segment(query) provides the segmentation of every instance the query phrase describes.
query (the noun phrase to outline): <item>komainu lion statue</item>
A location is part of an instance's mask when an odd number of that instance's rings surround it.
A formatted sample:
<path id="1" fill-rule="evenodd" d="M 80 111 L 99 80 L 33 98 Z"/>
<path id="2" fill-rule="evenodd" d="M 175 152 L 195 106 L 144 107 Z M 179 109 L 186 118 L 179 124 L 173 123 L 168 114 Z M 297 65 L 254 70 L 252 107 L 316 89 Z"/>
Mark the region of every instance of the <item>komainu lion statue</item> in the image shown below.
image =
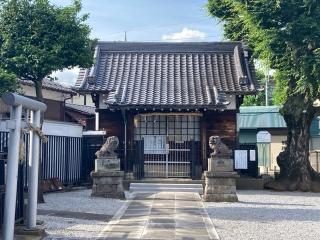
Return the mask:
<path id="1" fill-rule="evenodd" d="M 220 137 L 218 136 L 211 136 L 209 139 L 209 147 L 214 151 L 211 154 L 211 156 L 231 156 L 232 152 L 232 150 L 231 150 L 222 142 Z"/>
<path id="2" fill-rule="evenodd" d="M 119 140 L 118 137 L 114 136 L 109 136 L 106 141 L 103 145 L 100 150 L 95 153 L 95 154 L 97 157 L 98 158 L 115 157 L 117 157 L 117 154 L 114 152 L 117 148 L 119 144 Z"/>

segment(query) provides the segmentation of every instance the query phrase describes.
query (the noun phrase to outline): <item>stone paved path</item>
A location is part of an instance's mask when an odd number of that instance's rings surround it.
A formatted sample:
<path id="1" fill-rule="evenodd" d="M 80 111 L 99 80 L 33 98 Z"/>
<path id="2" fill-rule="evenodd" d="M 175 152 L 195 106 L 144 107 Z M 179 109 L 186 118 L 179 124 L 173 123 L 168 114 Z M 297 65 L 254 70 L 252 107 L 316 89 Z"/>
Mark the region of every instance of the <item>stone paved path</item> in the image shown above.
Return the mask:
<path id="1" fill-rule="evenodd" d="M 115 216 L 104 230 L 99 237 L 109 239 L 171 239 L 192 240 L 219 239 L 214 227 L 204 207 L 199 194 L 195 193 L 160 192 L 158 193 L 136 193 L 133 198 L 124 209 L 120 210 L 118 215 Z"/>
<path id="2" fill-rule="evenodd" d="M 66 218 L 70 218 L 88 220 L 105 221 L 109 221 L 112 217 L 112 216 L 104 214 L 87 213 L 81 212 L 66 211 L 54 210 L 38 209 L 37 212 L 38 215 L 47 216 L 61 217 Z"/>

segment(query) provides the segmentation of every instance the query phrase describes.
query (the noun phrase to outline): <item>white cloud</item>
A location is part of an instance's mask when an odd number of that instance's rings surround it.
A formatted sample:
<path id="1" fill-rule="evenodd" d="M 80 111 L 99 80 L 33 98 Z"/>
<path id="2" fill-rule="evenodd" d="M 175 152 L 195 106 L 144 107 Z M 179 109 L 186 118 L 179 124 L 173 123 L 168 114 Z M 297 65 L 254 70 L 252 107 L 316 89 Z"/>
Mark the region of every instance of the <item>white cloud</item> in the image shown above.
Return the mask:
<path id="1" fill-rule="evenodd" d="M 188 29 L 190 28 L 184 27 L 181 32 L 177 32 L 175 33 L 162 35 L 161 39 L 164 41 L 187 42 L 188 41 L 202 41 L 205 37 L 206 39 L 207 34 L 198 30 Z"/>
<path id="2" fill-rule="evenodd" d="M 78 67 L 77 67 L 70 69 L 66 69 L 62 71 L 57 71 L 52 73 L 51 76 L 52 77 L 57 78 L 57 82 L 68 86 L 74 86 L 80 70 Z"/>

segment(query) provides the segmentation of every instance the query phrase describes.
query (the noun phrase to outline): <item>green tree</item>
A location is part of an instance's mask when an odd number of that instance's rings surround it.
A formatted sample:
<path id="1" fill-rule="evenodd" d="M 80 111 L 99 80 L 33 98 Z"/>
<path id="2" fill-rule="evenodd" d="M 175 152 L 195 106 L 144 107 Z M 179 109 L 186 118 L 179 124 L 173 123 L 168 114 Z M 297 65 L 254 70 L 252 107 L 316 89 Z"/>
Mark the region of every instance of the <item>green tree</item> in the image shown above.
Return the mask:
<path id="1" fill-rule="evenodd" d="M 18 90 L 19 89 L 19 85 L 17 79 L 17 77 L 13 74 L 6 71 L 0 68 L 0 97 L 3 93 L 8 92 L 14 92 Z"/>
<path id="2" fill-rule="evenodd" d="M 256 95 L 248 95 L 244 96 L 243 103 L 242 102 L 241 106 L 265 106 L 265 92 L 263 91 L 264 92 L 260 92 Z"/>
<path id="3" fill-rule="evenodd" d="M 274 77 L 276 81 L 275 88 L 273 95 L 273 101 L 275 105 L 277 105 L 281 106 L 286 102 L 287 98 L 286 94 L 288 90 L 288 80 L 285 75 L 281 74 L 281 72 L 276 72 Z"/>
<path id="4" fill-rule="evenodd" d="M 43 102 L 42 87 L 42 83 L 43 79 L 55 71 L 78 66 L 86 68 L 90 67 L 93 62 L 93 49 L 94 41 L 90 39 L 90 29 L 86 22 L 88 15 L 79 16 L 81 9 L 81 0 L 74 0 L 72 5 L 65 7 L 58 7 L 52 4 L 47 0 L 0 0 L 0 66 L 5 69 L 13 73 L 19 78 L 27 79 L 34 82 L 37 100 Z M 44 202 L 42 190 L 39 186 L 38 197 L 39 202 Z M 41 177 L 41 168 L 39 168 L 39 177 Z"/>
<path id="5" fill-rule="evenodd" d="M 313 102 L 319 98 L 320 82 L 320 0 L 209 0 L 207 7 L 211 15 L 222 20 L 226 37 L 232 40 L 241 40 L 247 42 L 253 51 L 253 56 L 268 63 L 271 69 L 275 69 L 280 76 L 277 80 L 281 88 L 278 101 L 285 101 L 281 110 L 288 128 L 287 146 L 283 152 L 278 156 L 277 161 L 280 168 L 280 174 L 277 181 L 270 183 L 267 187 L 282 190 L 320 191 L 320 177 L 312 168 L 309 161 L 309 131 L 311 122 L 319 113 L 319 108 L 313 107 Z"/>
<path id="6" fill-rule="evenodd" d="M 243 101 L 242 106 L 265 106 L 266 104 L 265 95 L 265 91 L 261 91 L 256 95 L 245 95 Z M 262 70 L 257 70 L 256 73 L 256 77 L 258 81 L 261 85 L 265 85 L 266 79 L 266 77 Z M 269 104 L 272 105 L 272 101 L 270 102 L 269 100 Z"/>
<path id="7" fill-rule="evenodd" d="M 31 80 L 35 83 L 36 96 L 39 101 L 43 101 L 42 88 L 42 80 L 54 71 L 70 68 L 77 66 L 82 67 L 90 67 L 93 62 L 93 50 L 92 52 L 93 41 L 89 38 L 90 29 L 86 22 L 88 15 L 79 16 L 81 8 L 81 1 L 75 0 L 72 5 L 65 7 L 58 7 L 52 4 L 47 0 L 2 0 L 0 7 L 0 63 L 1 67 L 17 75 L 17 77 Z"/>

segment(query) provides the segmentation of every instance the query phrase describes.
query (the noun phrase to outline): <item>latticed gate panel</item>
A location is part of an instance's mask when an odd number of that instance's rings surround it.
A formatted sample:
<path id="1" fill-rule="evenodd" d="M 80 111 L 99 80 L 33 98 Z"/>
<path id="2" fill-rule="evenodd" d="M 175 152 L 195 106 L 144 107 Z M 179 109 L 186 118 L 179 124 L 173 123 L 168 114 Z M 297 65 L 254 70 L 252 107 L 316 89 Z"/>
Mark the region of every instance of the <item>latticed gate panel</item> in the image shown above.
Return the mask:
<path id="1" fill-rule="evenodd" d="M 200 149 L 192 148 L 192 144 L 200 142 L 200 116 L 192 114 L 182 114 L 174 115 L 170 114 L 166 115 L 161 114 L 159 115 L 156 114 L 152 115 L 137 115 L 135 118 L 135 133 L 134 137 L 137 142 L 142 142 L 143 146 L 143 152 L 139 151 L 139 158 L 143 158 L 136 161 L 140 163 L 140 174 L 143 167 L 143 177 L 148 178 L 154 178 L 177 177 L 186 178 L 193 177 L 192 170 L 194 166 L 195 159 L 193 159 L 199 155 L 192 152 Z M 201 144 L 195 144 L 198 146 Z"/>

